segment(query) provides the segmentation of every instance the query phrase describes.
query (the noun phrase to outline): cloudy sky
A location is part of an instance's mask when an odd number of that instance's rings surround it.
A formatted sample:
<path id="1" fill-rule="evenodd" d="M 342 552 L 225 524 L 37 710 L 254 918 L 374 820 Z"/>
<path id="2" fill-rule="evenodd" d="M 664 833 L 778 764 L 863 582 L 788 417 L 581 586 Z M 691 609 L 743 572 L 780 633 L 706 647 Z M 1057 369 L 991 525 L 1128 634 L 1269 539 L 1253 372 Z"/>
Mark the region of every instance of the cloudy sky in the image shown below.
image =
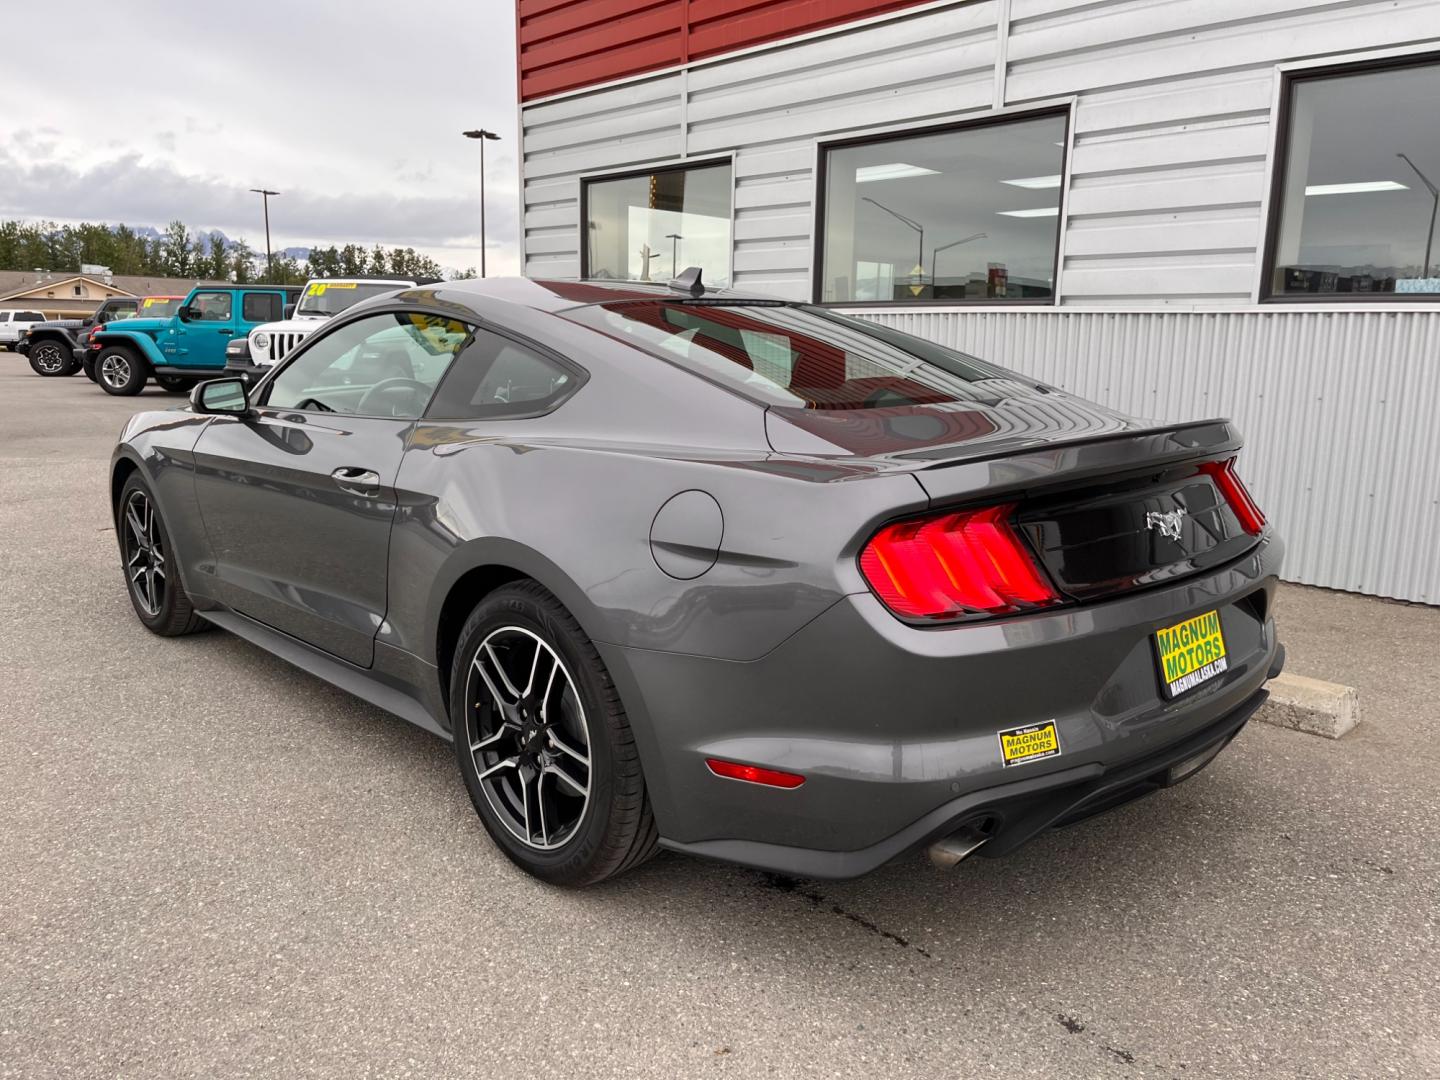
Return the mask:
<path id="1" fill-rule="evenodd" d="M 514 0 L 290 2 L 250 0 L 226 6 L 140 0 L 73 0 L 64 6 L 65 64 L 40 70 L 27 63 L 0 64 L 0 218 L 102 221 L 162 227 L 175 218 L 265 247 L 258 186 L 283 193 L 270 201 L 274 247 L 351 242 L 413 247 L 456 269 L 479 263 L 479 146 L 459 133 L 480 126 L 503 136 L 486 147 L 489 273 L 517 272 Z M 6 4 L 3 29 L 9 58 L 23 57 L 26 39 L 57 43 L 54 6 Z"/>

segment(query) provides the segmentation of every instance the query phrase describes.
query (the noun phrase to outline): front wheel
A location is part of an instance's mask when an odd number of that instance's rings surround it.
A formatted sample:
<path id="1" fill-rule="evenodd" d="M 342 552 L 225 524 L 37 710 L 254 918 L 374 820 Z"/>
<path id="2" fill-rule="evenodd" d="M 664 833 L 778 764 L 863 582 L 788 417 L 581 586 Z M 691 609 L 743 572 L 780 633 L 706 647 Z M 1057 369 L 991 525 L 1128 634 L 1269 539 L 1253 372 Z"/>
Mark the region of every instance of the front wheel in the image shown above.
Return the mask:
<path id="1" fill-rule="evenodd" d="M 146 363 L 127 348 L 122 346 L 112 346 L 101 351 L 96 361 L 98 383 L 105 392 L 119 396 L 130 396 L 140 393 L 145 384 L 147 376 Z"/>
<path id="2" fill-rule="evenodd" d="M 479 604 L 463 627 L 452 666 L 450 695 L 457 761 L 481 822 L 506 856 L 527 872 L 554 885 L 578 886 L 595 883 L 633 868 L 656 853 L 658 837 L 634 739 L 617 692 L 598 653 L 571 614 L 537 583 L 519 582 L 494 591 Z"/>
<path id="3" fill-rule="evenodd" d="M 88 379 L 93 383 L 98 381 L 96 367 L 97 355 L 87 352 L 81 363 L 82 370 Z"/>
<path id="4" fill-rule="evenodd" d="M 31 346 L 28 359 L 33 371 L 41 376 L 50 377 L 72 374 L 73 357 L 70 352 L 57 342 L 50 340 L 43 340 Z"/>
<path id="5" fill-rule="evenodd" d="M 180 579 L 175 553 L 151 492 L 139 475 L 134 473 L 123 487 L 117 512 L 117 529 L 129 596 L 138 618 L 150 630 L 160 636 L 177 636 L 196 632 L 209 625 L 196 613 Z"/>

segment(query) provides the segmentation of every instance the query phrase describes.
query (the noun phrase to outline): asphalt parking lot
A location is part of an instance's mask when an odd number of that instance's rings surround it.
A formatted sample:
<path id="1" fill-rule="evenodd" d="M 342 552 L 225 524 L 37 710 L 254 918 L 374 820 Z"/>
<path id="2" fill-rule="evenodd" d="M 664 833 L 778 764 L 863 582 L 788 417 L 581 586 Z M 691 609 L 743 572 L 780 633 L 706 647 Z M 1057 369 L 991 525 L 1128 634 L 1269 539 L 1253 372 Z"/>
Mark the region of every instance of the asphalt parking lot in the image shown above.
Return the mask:
<path id="1" fill-rule="evenodd" d="M 107 397 L 82 378 L 38 379 L 19 356 L 0 352 L 0 864 L 0 1076 L 338 1075 L 1044 1077 L 1440 1077 L 1440 658 L 1440 611 L 1301 588 L 1284 589 L 1279 616 L 1292 670 L 1360 687 L 1365 723 L 1340 743 L 1256 724 L 1195 781 L 1039 841 L 1006 860 L 974 859 L 947 873 L 916 856 L 853 883 L 792 882 L 667 854 L 606 887 L 561 893 L 522 876 L 489 845 L 442 743 L 220 632 L 162 641 L 136 623 L 124 593 L 105 496 L 109 450 L 127 414 L 180 401 L 153 388 L 134 400 Z"/>

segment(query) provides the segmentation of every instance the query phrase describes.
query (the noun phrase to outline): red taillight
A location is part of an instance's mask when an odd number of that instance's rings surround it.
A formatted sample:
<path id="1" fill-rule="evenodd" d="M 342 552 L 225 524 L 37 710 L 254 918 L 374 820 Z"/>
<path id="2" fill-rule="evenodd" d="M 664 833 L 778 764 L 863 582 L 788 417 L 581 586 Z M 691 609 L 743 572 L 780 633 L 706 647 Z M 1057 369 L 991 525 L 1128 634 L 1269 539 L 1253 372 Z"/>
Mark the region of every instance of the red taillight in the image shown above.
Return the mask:
<path id="1" fill-rule="evenodd" d="M 1235 514 L 1242 528 L 1251 535 L 1260 535 L 1266 524 L 1265 517 L 1251 496 L 1235 470 L 1235 458 L 1222 461 L 1204 463 L 1200 467 L 1201 471 L 1210 476 Z"/>
<path id="2" fill-rule="evenodd" d="M 707 758 L 706 763 L 711 772 L 721 777 L 785 789 L 796 789 L 805 782 L 805 778 L 800 775 L 712 758 Z"/>
<path id="3" fill-rule="evenodd" d="M 897 522 L 884 527 L 867 543 L 860 556 L 860 570 L 882 601 L 894 612 L 904 617 L 942 620 L 968 614 L 1008 614 L 1057 603 L 1061 599 L 1036 565 L 1009 522 L 1015 505 L 1010 504 Z"/>

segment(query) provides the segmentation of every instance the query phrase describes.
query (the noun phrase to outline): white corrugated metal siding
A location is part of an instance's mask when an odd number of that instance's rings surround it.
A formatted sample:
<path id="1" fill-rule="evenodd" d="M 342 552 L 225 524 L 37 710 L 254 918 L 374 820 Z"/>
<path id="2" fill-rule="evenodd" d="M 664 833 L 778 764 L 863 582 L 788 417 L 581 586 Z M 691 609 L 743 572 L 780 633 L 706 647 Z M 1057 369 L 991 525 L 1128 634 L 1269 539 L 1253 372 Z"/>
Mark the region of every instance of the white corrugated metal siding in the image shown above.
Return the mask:
<path id="1" fill-rule="evenodd" d="M 1440 440 L 1433 417 L 1440 408 L 1440 312 L 1421 309 L 1330 312 L 1255 306 L 1278 64 L 1403 45 L 1440 44 L 1440 0 L 974 0 L 924 9 L 523 107 L 523 264 L 527 276 L 579 276 L 579 176 L 720 154 L 735 160 L 734 285 L 800 300 L 811 297 L 816 142 L 877 129 L 962 119 L 992 110 L 1074 97 L 1073 136 L 1060 257 L 1059 308 L 977 312 L 923 308 L 872 316 L 972 351 L 1129 411 L 1168 419 L 1230 413 L 1249 437 L 1246 476 L 1289 542 L 1288 575 L 1305 582 L 1440 604 L 1437 497 L 1440 488 Z"/>
<path id="2" fill-rule="evenodd" d="M 1188 313 L 1063 311 L 946 313 L 912 311 L 865 315 L 884 324 L 980 356 L 1137 416 L 1176 421 L 1225 415 L 1237 421 L 1246 439 L 1241 475 L 1287 543 L 1285 575 L 1291 581 L 1440 604 L 1440 313 L 1394 311 L 1315 313 L 1293 311 Z"/>

